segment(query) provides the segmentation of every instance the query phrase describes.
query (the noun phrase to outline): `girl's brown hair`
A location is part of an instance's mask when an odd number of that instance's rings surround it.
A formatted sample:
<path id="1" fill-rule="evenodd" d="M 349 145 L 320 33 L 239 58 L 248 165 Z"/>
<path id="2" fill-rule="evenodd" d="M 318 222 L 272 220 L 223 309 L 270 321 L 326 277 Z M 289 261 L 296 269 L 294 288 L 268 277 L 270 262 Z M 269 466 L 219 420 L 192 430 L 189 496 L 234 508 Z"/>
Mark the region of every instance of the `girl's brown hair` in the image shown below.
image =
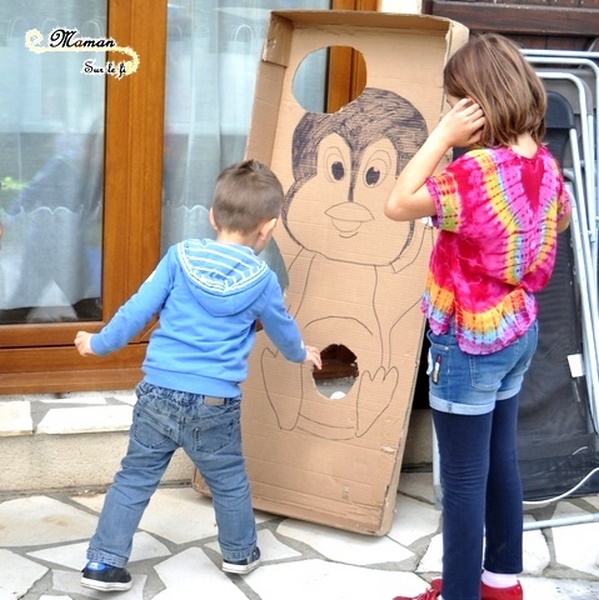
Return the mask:
<path id="1" fill-rule="evenodd" d="M 470 98 L 479 104 L 483 110 L 486 121 L 479 144 L 486 147 L 507 146 L 513 144 L 520 134 L 529 133 L 537 144 L 541 144 L 545 134 L 546 95 L 542 82 L 514 42 L 498 34 L 481 34 L 473 37 L 450 58 L 444 70 L 444 87 L 446 94 L 458 98 Z"/>
<path id="2" fill-rule="evenodd" d="M 216 225 L 223 230 L 245 234 L 251 233 L 265 221 L 279 217 L 284 199 L 284 194 L 282 186 L 275 174 L 265 165 L 255 160 L 250 159 L 235 164 L 223 170 L 217 179 L 214 194 L 212 210 Z"/>

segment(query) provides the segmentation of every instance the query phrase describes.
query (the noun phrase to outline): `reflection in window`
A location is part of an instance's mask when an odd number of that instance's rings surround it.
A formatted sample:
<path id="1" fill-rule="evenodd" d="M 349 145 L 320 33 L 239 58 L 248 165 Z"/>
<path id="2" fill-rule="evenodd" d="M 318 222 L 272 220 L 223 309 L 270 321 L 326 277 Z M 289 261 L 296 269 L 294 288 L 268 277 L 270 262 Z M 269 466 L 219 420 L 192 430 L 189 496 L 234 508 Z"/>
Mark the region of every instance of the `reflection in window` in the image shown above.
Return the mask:
<path id="1" fill-rule="evenodd" d="M 25 46 L 25 32 L 37 28 L 44 37 L 42 45 L 47 46 L 49 34 L 56 28 L 77 29 L 77 37 L 106 38 L 106 0 L 50 2 L 46 0 L 23 2 L 0 0 L 0 79 L 11 84 L 0 87 L 0 220 L 2 227 L 0 254 L 0 323 L 13 323 L 92 320 L 101 319 L 101 227 L 103 183 L 105 77 L 81 74 L 84 61 L 91 59 L 102 66 L 106 60 L 105 54 L 97 52 L 56 52 L 34 53 Z"/>
<path id="2" fill-rule="evenodd" d="M 249 126 L 257 67 L 271 10 L 288 8 L 301 9 L 330 9 L 330 0 L 297 0 L 293 2 L 270 0 L 243 2 L 239 0 L 180 0 L 169 5 L 168 26 L 164 177 L 162 228 L 162 252 L 171 244 L 189 237 L 213 237 L 214 233 L 208 222 L 207 215 L 216 178 L 223 168 L 243 158 Z M 297 83 L 301 93 L 310 97 L 310 105 L 324 111 L 325 100 L 324 93 L 325 67 L 324 63 L 305 75 L 305 81 Z M 272 242 L 263 254 L 284 286 L 286 279 L 285 268 L 276 245 Z"/>

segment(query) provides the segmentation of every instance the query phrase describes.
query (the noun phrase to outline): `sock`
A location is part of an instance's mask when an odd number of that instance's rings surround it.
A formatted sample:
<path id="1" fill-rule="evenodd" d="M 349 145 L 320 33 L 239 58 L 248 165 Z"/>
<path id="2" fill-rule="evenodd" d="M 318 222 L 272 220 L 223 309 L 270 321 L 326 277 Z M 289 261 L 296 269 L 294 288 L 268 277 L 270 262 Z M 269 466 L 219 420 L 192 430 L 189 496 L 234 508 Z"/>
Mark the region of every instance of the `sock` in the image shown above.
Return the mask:
<path id="1" fill-rule="evenodd" d="M 490 587 L 497 588 L 507 588 L 515 586 L 518 582 L 517 575 L 513 574 L 500 574 L 494 573 L 483 569 L 483 571 L 481 579 L 483 583 Z"/>
<path id="2" fill-rule="evenodd" d="M 110 567 L 111 566 L 104 563 L 96 561 L 89 561 L 87 565 L 86 566 L 87 569 L 97 571 L 105 569 Z"/>

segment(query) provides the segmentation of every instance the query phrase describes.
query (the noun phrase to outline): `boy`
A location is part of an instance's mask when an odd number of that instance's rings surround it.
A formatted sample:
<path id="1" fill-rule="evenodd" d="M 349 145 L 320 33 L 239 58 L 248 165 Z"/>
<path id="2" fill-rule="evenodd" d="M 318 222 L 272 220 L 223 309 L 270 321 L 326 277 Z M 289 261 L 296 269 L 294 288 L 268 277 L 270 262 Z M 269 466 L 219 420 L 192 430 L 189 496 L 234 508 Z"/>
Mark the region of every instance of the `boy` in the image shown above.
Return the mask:
<path id="1" fill-rule="evenodd" d="M 218 539 L 223 557 L 222 571 L 245 575 L 261 564 L 249 486 L 241 444 L 240 413 L 241 396 L 240 383 L 247 378 L 247 358 L 253 346 L 258 318 L 266 333 L 288 360 L 322 367 L 318 349 L 303 344 L 297 325 L 285 309 L 281 288 L 273 271 L 257 256 L 268 244 L 280 214 L 284 196 L 280 182 L 267 167 L 251 159 L 226 168 L 217 179 L 209 221 L 217 233 L 216 241 L 189 239 L 171 247 L 150 277 L 97 335 L 79 331 L 74 342 L 81 355 L 105 355 L 122 347 L 158 313 L 161 323 L 151 336 L 143 366 L 144 378 L 138 385 L 128 450 L 106 498 L 96 531 L 90 542 L 81 585 L 103 591 L 126 590 L 132 586 L 131 576 L 125 567 L 130 555 L 132 539 L 144 511 L 175 450 L 181 446 L 191 458 L 211 490 L 218 529 Z"/>

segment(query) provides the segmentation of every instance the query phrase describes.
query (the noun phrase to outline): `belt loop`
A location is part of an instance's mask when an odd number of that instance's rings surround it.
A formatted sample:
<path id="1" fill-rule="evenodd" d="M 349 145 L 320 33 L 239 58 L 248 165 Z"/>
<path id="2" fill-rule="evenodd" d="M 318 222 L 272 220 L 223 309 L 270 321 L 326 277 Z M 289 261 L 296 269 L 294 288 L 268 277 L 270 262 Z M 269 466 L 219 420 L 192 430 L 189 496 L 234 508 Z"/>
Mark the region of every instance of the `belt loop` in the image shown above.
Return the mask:
<path id="1" fill-rule="evenodd" d="M 221 397 L 206 396 L 205 394 L 204 399 L 204 405 L 209 406 L 221 406 L 225 404 L 225 399 Z"/>

